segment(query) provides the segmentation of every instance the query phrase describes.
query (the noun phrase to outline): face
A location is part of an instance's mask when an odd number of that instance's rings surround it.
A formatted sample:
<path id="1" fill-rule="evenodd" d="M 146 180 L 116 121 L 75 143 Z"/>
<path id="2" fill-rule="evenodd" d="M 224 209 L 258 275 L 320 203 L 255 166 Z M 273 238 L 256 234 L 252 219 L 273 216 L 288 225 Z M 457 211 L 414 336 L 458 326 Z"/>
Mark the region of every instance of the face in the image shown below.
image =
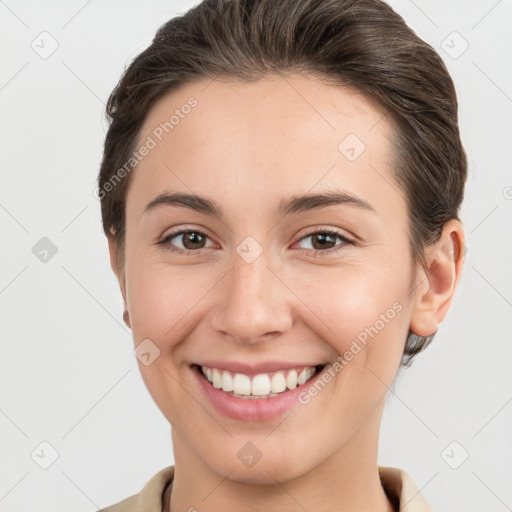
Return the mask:
<path id="1" fill-rule="evenodd" d="M 407 204 L 392 174 L 391 126 L 381 110 L 355 90 L 326 85 L 315 79 L 297 75 L 284 79 L 273 75 L 252 83 L 214 80 L 191 83 L 161 98 L 149 112 L 139 136 L 139 154 L 145 153 L 133 174 L 126 200 L 126 240 L 124 264 L 118 274 L 126 298 L 135 345 L 147 354 L 139 362 L 140 371 L 155 402 L 172 425 L 174 449 L 194 457 L 203 466 L 242 482 L 263 483 L 275 478 L 289 480 L 335 458 L 357 456 L 378 429 L 384 399 L 397 370 L 410 325 L 415 274 L 409 248 Z"/>

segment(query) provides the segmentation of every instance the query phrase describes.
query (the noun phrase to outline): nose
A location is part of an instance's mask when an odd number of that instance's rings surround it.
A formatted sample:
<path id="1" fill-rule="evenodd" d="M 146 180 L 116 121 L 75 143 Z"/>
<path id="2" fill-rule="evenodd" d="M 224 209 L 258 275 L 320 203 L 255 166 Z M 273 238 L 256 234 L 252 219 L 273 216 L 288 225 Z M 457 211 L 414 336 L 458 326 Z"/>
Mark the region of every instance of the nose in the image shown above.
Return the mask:
<path id="1" fill-rule="evenodd" d="M 221 293 L 223 299 L 218 309 L 213 322 L 213 327 L 224 336 L 228 335 L 238 342 L 244 344 L 252 344 L 266 340 L 272 339 L 289 330 L 293 322 L 292 311 L 290 299 L 293 295 L 287 287 L 279 273 L 272 269 L 265 251 L 254 261 L 249 263 L 235 253 L 232 270 L 225 277 Z"/>

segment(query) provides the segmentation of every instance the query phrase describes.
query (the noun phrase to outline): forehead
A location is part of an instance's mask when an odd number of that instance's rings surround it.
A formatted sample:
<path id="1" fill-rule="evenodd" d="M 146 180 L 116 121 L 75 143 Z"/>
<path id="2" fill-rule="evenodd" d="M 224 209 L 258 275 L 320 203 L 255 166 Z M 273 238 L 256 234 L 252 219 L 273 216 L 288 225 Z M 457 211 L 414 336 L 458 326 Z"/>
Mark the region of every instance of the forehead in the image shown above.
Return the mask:
<path id="1" fill-rule="evenodd" d="M 160 98 L 149 111 L 139 135 L 139 149 L 145 145 L 150 147 L 138 164 L 129 191 L 136 190 L 141 205 L 163 191 L 177 189 L 196 193 L 217 194 L 221 192 L 226 201 L 250 197 L 265 192 L 267 199 L 280 200 L 283 195 L 301 194 L 313 188 L 345 188 L 359 195 L 375 195 L 375 187 L 382 191 L 384 181 L 392 182 L 391 169 L 392 151 L 390 140 L 393 128 L 383 109 L 354 88 L 328 85 L 314 78 L 301 75 L 284 76 L 270 75 L 253 82 L 220 79 L 214 80 L 206 79 L 186 84 Z"/>

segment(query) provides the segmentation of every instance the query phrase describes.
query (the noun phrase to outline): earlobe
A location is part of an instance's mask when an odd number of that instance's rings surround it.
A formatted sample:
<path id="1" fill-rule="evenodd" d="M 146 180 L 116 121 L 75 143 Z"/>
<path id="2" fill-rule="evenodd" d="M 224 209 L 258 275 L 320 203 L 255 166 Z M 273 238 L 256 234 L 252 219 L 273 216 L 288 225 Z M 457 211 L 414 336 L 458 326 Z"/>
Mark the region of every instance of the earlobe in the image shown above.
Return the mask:
<path id="1" fill-rule="evenodd" d="M 463 227 L 459 221 L 453 219 L 444 224 L 440 239 L 426 249 L 426 255 L 427 267 L 419 277 L 421 281 L 416 290 L 410 328 L 412 332 L 420 336 L 426 336 L 434 334 L 445 317 L 453 300 L 458 285 L 460 281 L 463 264 L 465 241 Z"/>
<path id="2" fill-rule="evenodd" d="M 125 308 L 123 314 L 123 320 L 127 326 L 131 329 L 131 325 L 129 315 L 129 313 L 126 306 L 126 301 L 125 304 Z"/>

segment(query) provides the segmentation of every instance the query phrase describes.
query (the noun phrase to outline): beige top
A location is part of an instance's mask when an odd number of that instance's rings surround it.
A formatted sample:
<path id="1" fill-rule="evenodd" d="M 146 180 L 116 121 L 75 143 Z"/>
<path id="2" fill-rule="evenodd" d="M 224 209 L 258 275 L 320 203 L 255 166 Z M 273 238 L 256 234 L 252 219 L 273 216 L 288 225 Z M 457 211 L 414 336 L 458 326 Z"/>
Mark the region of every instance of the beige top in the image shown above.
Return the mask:
<path id="1" fill-rule="evenodd" d="M 165 503 L 169 498 L 174 472 L 174 466 L 168 466 L 157 473 L 150 479 L 139 493 L 131 496 L 97 512 L 163 512 Z M 426 501 L 409 475 L 401 469 L 389 467 L 379 467 L 379 472 L 382 485 L 394 507 L 401 512 L 434 512 Z"/>

